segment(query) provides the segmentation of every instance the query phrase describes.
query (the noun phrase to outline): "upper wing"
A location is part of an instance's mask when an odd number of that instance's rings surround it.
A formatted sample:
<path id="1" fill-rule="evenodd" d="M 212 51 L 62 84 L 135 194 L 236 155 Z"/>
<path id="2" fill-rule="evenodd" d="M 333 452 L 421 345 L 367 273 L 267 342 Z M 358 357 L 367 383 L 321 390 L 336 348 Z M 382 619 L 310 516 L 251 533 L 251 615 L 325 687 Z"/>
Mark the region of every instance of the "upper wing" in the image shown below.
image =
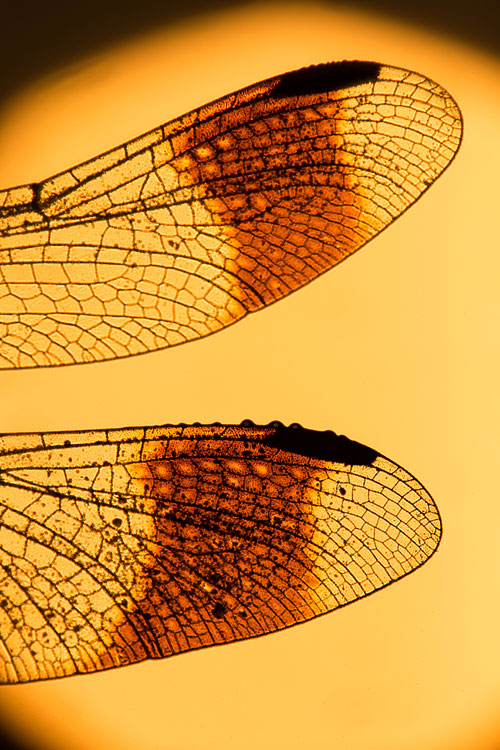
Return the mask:
<path id="1" fill-rule="evenodd" d="M 427 561 L 439 544 L 441 528 L 438 510 L 422 485 L 404 469 L 370 449 L 330 432 L 317 432 L 275 423 L 262 427 L 245 422 L 240 426 L 197 426 L 0 436 L 0 682 L 21 682 L 91 672 L 273 632 L 351 603 L 401 578 Z"/>
<path id="2" fill-rule="evenodd" d="M 418 74 L 373 63 L 347 62 L 316 66 L 266 80 L 210 104 L 99 157 L 38 184 L 24 186 L 0 192 L 0 368 L 79 363 L 120 357 L 170 346 L 210 334 L 296 290 L 356 251 L 410 206 L 450 163 L 461 142 L 461 115 L 453 99 L 435 83 Z"/>

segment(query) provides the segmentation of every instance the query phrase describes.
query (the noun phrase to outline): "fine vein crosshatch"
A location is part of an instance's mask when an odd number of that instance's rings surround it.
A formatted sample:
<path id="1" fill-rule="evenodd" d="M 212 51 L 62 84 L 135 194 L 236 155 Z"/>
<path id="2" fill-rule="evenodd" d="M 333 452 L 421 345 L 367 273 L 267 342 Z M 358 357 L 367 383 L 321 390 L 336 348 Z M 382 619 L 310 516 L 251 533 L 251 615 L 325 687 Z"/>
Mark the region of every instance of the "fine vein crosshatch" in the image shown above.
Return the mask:
<path id="1" fill-rule="evenodd" d="M 2 436 L 0 444 L 0 479 L 2 487 L 2 561 L 4 576 L 0 584 L 2 641 L 1 682 L 20 682 L 85 673 L 269 633 L 326 613 L 380 589 L 419 567 L 433 554 L 440 540 L 441 526 L 438 510 L 424 487 L 409 473 L 375 451 L 331 432 L 318 432 L 277 423 L 259 427 L 248 422 L 238 426 L 202 425 Z"/>
<path id="2" fill-rule="evenodd" d="M 40 183 L 26 185 L 0 192 L 0 367 L 11 368 L 69 364 L 105 360 L 164 348 L 211 334 L 288 295 L 352 254 L 413 204 L 448 165 L 459 148 L 462 118 L 454 101 L 441 87 L 423 76 L 404 70 L 360 61 L 315 66 L 260 82 L 179 118 L 109 152 Z"/>
<path id="3" fill-rule="evenodd" d="M 347 62 L 319 65 L 272 78 L 215 101 L 92 160 L 42 182 L 0 192 L 0 368 L 22 368 L 76 364 L 129 356 L 172 346 L 211 334 L 295 291 L 352 254 L 404 212 L 448 166 L 461 144 L 461 117 L 456 103 L 439 85 L 416 73 L 369 62 Z M 392 583 L 422 565 L 438 547 L 441 531 L 439 512 L 425 488 L 405 470 L 373 450 L 338 435 L 274 423 L 262 427 L 246 421 L 240 425 L 191 425 L 0 436 L 0 682 L 15 683 L 85 673 L 273 632 L 343 606 Z"/>

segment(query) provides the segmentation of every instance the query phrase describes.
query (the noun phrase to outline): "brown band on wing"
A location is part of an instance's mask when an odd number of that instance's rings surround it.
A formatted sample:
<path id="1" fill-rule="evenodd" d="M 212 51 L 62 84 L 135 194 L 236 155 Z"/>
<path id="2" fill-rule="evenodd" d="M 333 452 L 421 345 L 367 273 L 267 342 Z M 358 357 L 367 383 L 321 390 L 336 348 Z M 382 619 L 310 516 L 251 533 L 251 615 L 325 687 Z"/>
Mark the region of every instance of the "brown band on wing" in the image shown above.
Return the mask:
<path id="1" fill-rule="evenodd" d="M 158 656 L 241 639 L 276 630 L 312 617 L 319 612 L 311 604 L 309 589 L 314 587 L 314 577 L 306 547 L 314 532 L 310 519 L 306 480 L 309 473 L 307 467 L 295 466 L 290 461 L 279 464 L 273 458 L 277 451 L 238 437 L 232 439 L 199 435 L 196 439 L 177 440 L 171 445 L 155 445 L 156 458 L 150 454 L 147 461 L 129 466 L 134 482 L 143 482 L 144 492 L 156 505 L 156 555 L 151 567 L 144 571 L 147 595 L 128 616 L 120 632 L 126 641 L 129 627 L 147 629 L 151 655 Z"/>
<path id="2" fill-rule="evenodd" d="M 123 612 L 123 622 L 118 628 L 122 640 L 130 644 L 138 632 L 148 656 L 157 657 L 273 632 L 343 606 L 391 583 L 422 564 L 434 551 L 440 539 L 440 519 L 430 496 L 410 475 L 363 446 L 327 433 L 314 433 L 316 444 L 307 446 L 308 430 L 291 429 L 278 424 L 265 427 L 193 427 L 170 441 L 146 441 L 142 453 L 145 460 L 127 466 L 134 487 L 154 508 L 154 537 L 146 541 L 150 564 L 145 565 L 135 589 L 139 595 Z M 145 659 L 141 646 L 136 660 Z"/>
<path id="3" fill-rule="evenodd" d="M 173 162 L 177 170 L 191 168 L 192 181 L 218 232 L 216 238 L 221 242 L 220 250 L 223 270 L 239 282 L 240 289 L 232 289 L 233 296 L 240 298 L 248 311 L 255 310 L 294 291 L 351 254 L 383 226 L 375 211 L 367 211 L 355 166 L 358 156 L 346 147 L 341 128 L 351 118 L 355 132 L 353 108 L 346 111 L 345 101 L 330 101 L 331 94 L 310 95 L 302 106 L 287 99 L 266 99 L 247 106 L 244 115 L 236 110 L 233 125 L 229 112 L 222 121 L 226 131 L 210 138 L 205 137 L 208 126 L 197 128 L 196 134 L 202 145 Z"/>
<path id="4" fill-rule="evenodd" d="M 410 206 L 447 165 L 460 141 L 460 114 L 448 94 L 424 77 L 391 68 L 375 66 L 372 80 L 352 81 L 349 87 L 307 93 L 303 100 L 294 95 L 274 97 L 272 90 L 268 96 L 234 108 L 218 118 L 216 132 L 211 116 L 196 126 L 195 145 L 172 162 L 183 184 L 193 186 L 208 210 L 226 252 L 224 268 L 242 283 L 241 295 L 250 289 L 258 295 L 259 305 L 249 299 L 249 311 L 286 296 L 353 253 Z M 307 80 L 316 76 L 316 68 L 311 68 Z M 235 249 L 233 256 L 227 255 L 227 245 Z"/>

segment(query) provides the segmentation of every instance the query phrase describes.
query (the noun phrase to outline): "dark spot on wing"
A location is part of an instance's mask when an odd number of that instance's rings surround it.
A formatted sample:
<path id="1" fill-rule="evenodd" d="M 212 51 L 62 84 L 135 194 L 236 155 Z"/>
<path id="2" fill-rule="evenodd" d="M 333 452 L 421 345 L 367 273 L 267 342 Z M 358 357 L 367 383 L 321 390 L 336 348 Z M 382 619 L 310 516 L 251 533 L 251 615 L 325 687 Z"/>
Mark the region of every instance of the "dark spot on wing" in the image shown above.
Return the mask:
<path id="1" fill-rule="evenodd" d="M 212 614 L 215 618 L 219 619 L 222 618 L 227 611 L 227 607 L 221 602 L 216 602 L 212 610 Z"/>
<path id="2" fill-rule="evenodd" d="M 378 78 L 381 66 L 377 63 L 357 61 L 342 62 L 323 64 L 309 67 L 283 75 L 279 82 L 273 90 L 272 95 L 276 97 L 285 97 L 339 90 L 357 85 L 374 81 Z"/>
<path id="3" fill-rule="evenodd" d="M 32 201 L 32 206 L 34 211 L 41 213 L 43 213 L 41 202 L 41 193 L 42 183 L 32 183 L 31 186 L 33 194 Z"/>
<path id="4" fill-rule="evenodd" d="M 292 425 L 288 427 L 279 424 L 274 433 L 263 441 L 264 445 L 292 452 L 299 455 L 352 465 L 371 465 L 379 454 L 372 449 L 341 435 L 336 434 L 330 431 L 321 432 L 304 428 L 299 425 Z"/>

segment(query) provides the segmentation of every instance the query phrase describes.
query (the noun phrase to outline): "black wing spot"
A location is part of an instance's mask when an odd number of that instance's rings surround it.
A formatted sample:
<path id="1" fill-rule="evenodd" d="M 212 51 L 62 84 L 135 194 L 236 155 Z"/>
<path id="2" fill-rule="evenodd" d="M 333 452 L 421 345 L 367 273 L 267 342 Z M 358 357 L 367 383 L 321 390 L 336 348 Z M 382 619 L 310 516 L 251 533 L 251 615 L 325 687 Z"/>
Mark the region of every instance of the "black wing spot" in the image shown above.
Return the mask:
<path id="1" fill-rule="evenodd" d="M 338 435 L 330 431 L 321 432 L 304 428 L 295 424 L 289 427 L 280 424 L 274 433 L 262 442 L 267 446 L 289 451 L 296 454 L 329 461 L 344 463 L 350 465 L 358 465 L 371 466 L 379 454 L 372 449 L 357 442 L 353 441 L 342 435 Z"/>
<path id="2" fill-rule="evenodd" d="M 225 604 L 221 602 L 216 602 L 212 610 L 212 614 L 214 617 L 219 619 L 222 618 L 227 611 L 227 608 Z"/>
<path id="3" fill-rule="evenodd" d="M 376 81 L 379 75 L 381 66 L 377 63 L 360 61 L 345 61 L 318 65 L 309 67 L 283 75 L 271 94 L 277 98 L 339 90 L 361 84 Z"/>

